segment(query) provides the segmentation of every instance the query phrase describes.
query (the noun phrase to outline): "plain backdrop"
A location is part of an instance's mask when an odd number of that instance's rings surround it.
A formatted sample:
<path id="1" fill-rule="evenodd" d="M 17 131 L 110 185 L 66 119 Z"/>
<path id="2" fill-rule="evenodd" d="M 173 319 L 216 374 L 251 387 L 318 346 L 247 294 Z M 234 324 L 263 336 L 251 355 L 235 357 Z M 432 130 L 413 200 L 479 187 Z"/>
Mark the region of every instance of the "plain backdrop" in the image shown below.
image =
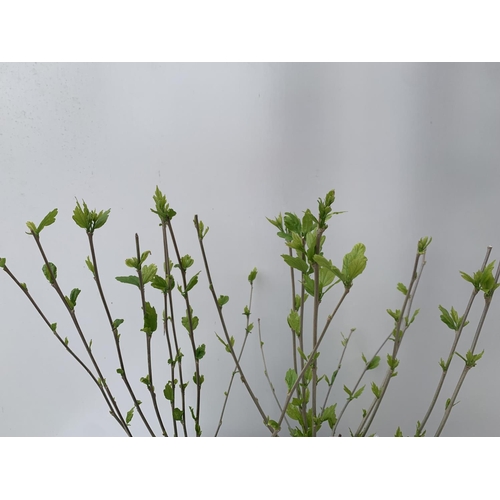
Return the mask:
<path id="1" fill-rule="evenodd" d="M 150 261 L 162 266 L 161 235 L 151 199 L 157 184 L 178 214 L 173 220 L 182 254 L 194 256 L 193 272 L 201 271 L 199 284 L 193 292 L 193 308 L 200 321 L 195 338 L 206 345 L 201 426 L 206 437 L 214 434 L 233 364 L 214 334 L 222 333 L 209 292 L 192 221 L 195 213 L 211 228 L 205 243 L 217 292 L 231 297 L 223 312 L 239 347 L 244 335 L 243 307 L 249 303 L 248 273 L 258 267 L 252 306 L 253 330 L 243 357 L 243 368 L 266 412 L 275 419 L 279 413 L 264 375 L 257 332 L 259 317 L 269 373 L 281 402 L 287 393 L 283 375 L 290 366 L 291 340 L 286 318 L 290 308 L 289 270 L 280 256 L 287 249 L 265 217 L 316 208 L 316 199 L 336 189 L 335 210 L 348 212 L 332 218 L 324 254 L 338 264 L 355 243 L 364 242 L 369 264 L 352 289 L 320 351 L 320 373 L 332 374 L 340 358 L 342 336 L 356 327 L 330 400 L 341 408 L 345 401 L 344 384 L 352 388 L 364 365 L 360 354 L 372 355 L 394 326 L 385 309 L 400 309 L 403 297 L 395 285 L 409 282 L 418 238 L 433 236 L 414 306 L 421 310 L 400 348 L 400 366 L 371 429 L 382 436 L 393 436 L 399 425 L 405 435 L 413 435 L 429 404 L 440 375 L 439 359 L 448 355 L 454 333 L 440 322 L 438 304 L 463 313 L 472 288 L 458 272 L 472 273 L 481 267 L 487 245 L 493 245 L 492 259 L 499 259 L 498 196 L 500 153 L 500 64 L 0 64 L 0 256 L 30 291 L 76 352 L 85 354 L 65 310 L 41 272 L 42 261 L 33 239 L 26 235 L 26 221 L 39 222 L 53 207 L 60 209 L 57 222 L 42 232 L 42 243 L 58 270 L 62 290 L 82 289 L 77 308 L 78 317 L 121 407 L 126 411 L 133 405 L 116 371 L 118 363 L 110 331 L 91 275 L 83 262 L 89 253 L 85 232 L 70 219 L 76 198 L 99 210 L 112 208 L 108 223 L 94 235 L 102 279 L 113 317 L 126 319 L 120 330 L 126 364 L 144 410 L 155 424 L 146 387 L 138 381 L 147 372 L 139 293 L 134 287 L 116 282 L 115 276 L 132 274 L 123 262 L 135 253 L 134 233 L 140 234 L 142 248 L 152 250 Z M 91 379 L 62 348 L 25 297 L 5 273 L 0 273 L 0 436 L 123 436 Z M 467 377 L 443 436 L 498 436 L 500 397 L 498 393 L 499 309 L 495 298 L 476 349 L 485 355 Z M 220 434 L 226 436 L 265 436 L 269 434 L 240 381 L 236 378 Z M 385 374 L 385 346 L 380 367 L 367 375 L 365 393 L 350 405 L 338 429 L 344 436 L 359 426 L 362 410 L 371 404 L 370 382 L 380 382 Z M 163 333 L 154 333 L 155 383 L 166 416 L 168 408 L 161 392 L 169 374 Z M 456 358 L 427 429 L 432 436 L 464 363 Z M 483 305 L 479 295 L 457 351 L 466 354 Z M 335 306 L 341 290 L 334 289 L 324 300 L 322 320 Z M 135 436 L 148 435 L 137 415 L 131 429 Z M 160 294 L 148 288 L 148 299 L 160 310 Z M 192 376 L 186 342 L 186 374 Z"/>

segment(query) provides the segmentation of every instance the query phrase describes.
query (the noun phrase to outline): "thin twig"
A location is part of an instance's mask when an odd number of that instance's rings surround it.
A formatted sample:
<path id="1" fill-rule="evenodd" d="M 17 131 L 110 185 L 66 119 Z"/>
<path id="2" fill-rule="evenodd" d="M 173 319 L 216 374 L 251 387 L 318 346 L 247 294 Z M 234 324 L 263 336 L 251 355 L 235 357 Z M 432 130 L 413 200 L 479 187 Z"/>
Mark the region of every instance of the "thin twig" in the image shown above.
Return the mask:
<path id="1" fill-rule="evenodd" d="M 58 333 L 56 329 L 53 329 L 51 324 L 34 299 L 29 292 L 26 286 L 23 286 L 17 279 L 7 266 L 2 267 L 7 274 L 23 292 L 57 339 L 68 352 L 87 373 L 99 389 L 109 408 L 109 412 L 130 438 L 132 435 L 127 425 L 124 426 L 122 421 L 117 416 L 103 387 L 87 365 L 80 359 Z"/>
<path id="2" fill-rule="evenodd" d="M 140 407 L 140 403 L 136 397 L 127 377 L 126 370 L 123 359 L 119 339 L 118 328 L 114 326 L 113 321 L 103 290 L 99 273 L 92 232 L 87 233 L 91 253 L 93 269 L 94 280 L 96 283 L 103 306 L 111 328 L 116 348 L 119 361 L 122 379 L 131 397 L 135 407 L 151 436 L 154 437 L 154 433 Z"/>

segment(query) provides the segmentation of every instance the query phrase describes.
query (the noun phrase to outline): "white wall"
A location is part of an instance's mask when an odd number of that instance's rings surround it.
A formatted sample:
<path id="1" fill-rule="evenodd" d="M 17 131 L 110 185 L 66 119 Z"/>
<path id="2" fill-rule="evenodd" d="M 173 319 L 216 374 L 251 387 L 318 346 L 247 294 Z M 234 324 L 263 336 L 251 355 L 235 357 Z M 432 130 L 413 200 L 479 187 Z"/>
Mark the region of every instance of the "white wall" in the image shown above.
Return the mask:
<path id="1" fill-rule="evenodd" d="M 153 260 L 161 264 L 161 238 L 155 217 L 149 210 L 155 186 L 159 185 L 178 214 L 174 220 L 182 252 L 194 256 L 196 270 L 202 267 L 192 222 L 195 212 L 211 229 L 206 241 L 218 294 L 231 295 L 225 310 L 232 333 L 240 340 L 244 324 L 241 312 L 248 299 L 247 274 L 255 266 L 260 270 L 254 293 L 254 321 L 260 316 L 273 380 L 282 397 L 291 339 L 285 322 L 289 308 L 288 271 L 280 256 L 286 250 L 265 218 L 282 212 L 314 209 L 317 198 L 333 188 L 337 191 L 336 209 L 349 212 L 332 219 L 326 254 L 337 262 L 359 241 L 367 244 L 368 268 L 355 284 L 341 313 L 332 324 L 331 339 L 319 350 L 331 373 L 340 353 L 340 334 L 357 327 L 334 396 L 342 407 L 344 383 L 351 387 L 362 368 L 361 351 L 369 356 L 392 329 L 392 320 L 384 310 L 400 308 L 402 297 L 395 284 L 409 281 L 417 239 L 425 235 L 433 236 L 422 281 L 414 305 L 422 310 L 402 345 L 400 368 L 372 429 L 382 435 L 393 435 L 398 424 L 408 436 L 424 414 L 440 374 L 439 358 L 447 356 L 453 333 L 439 321 L 438 304 L 463 312 L 471 290 L 458 271 L 475 272 L 481 265 L 487 244 L 493 245 L 492 258 L 498 259 L 500 249 L 497 216 L 500 121 L 500 65 L 485 64 L 1 64 L 0 69 L 0 255 L 29 289 L 75 348 L 80 344 L 63 308 L 40 272 L 42 262 L 33 240 L 24 234 L 26 220 L 38 222 L 50 209 L 59 208 L 58 222 L 41 233 L 47 252 L 58 267 L 61 287 L 82 289 L 77 312 L 124 410 L 132 406 L 115 370 L 119 366 L 93 280 L 83 261 L 89 253 L 84 232 L 70 220 L 76 197 L 99 209 L 111 208 L 110 220 L 95 236 L 104 284 L 114 316 L 123 318 L 122 343 L 139 398 L 149 403 L 145 387 L 137 381 L 146 371 L 138 291 L 113 279 L 128 272 L 123 259 L 134 255 L 134 233 L 139 231 L 143 248 L 153 250 Z M 88 376 L 59 345 L 22 294 L 3 272 L 0 276 L 0 435 L 123 435 Z M 500 406 L 496 381 L 500 342 L 497 335 L 498 307 L 494 301 L 477 348 L 486 354 L 468 376 L 443 435 L 497 435 Z M 213 435 L 232 363 L 213 333 L 221 333 L 202 272 L 193 307 L 201 322 L 197 332 L 198 343 L 207 343 L 207 356 L 201 362 L 205 376 L 202 425 L 205 435 Z M 222 435 L 264 435 L 269 434 L 239 381 L 230 400 Z M 278 414 L 263 376 L 257 336 L 253 333 L 243 363 L 265 410 L 274 418 Z M 351 406 L 339 429 L 343 436 L 358 425 L 361 412 L 372 401 L 368 386 L 365 395 Z M 458 358 L 428 431 L 433 432 L 462 365 Z M 157 390 L 164 384 L 164 340 L 159 332 L 154 338 L 160 364 L 156 372 Z M 478 300 L 458 351 L 467 351 L 481 307 Z M 132 429 L 135 435 L 147 435 L 136 415 Z M 381 381 L 385 368 L 374 370 L 374 380 Z M 324 308 L 332 308 L 336 297 L 333 293 Z M 158 294 L 150 292 L 148 297 L 159 306 Z"/>

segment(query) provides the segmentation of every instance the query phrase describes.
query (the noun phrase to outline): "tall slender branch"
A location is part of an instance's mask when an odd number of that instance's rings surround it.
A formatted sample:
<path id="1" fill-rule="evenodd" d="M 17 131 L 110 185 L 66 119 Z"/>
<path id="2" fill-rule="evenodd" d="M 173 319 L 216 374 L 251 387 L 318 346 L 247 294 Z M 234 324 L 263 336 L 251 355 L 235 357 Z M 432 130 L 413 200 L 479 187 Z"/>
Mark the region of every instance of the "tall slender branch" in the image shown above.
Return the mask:
<path id="1" fill-rule="evenodd" d="M 156 394 L 154 386 L 152 363 L 151 343 L 152 337 L 152 332 L 145 331 L 146 339 L 147 361 L 149 382 L 147 385 L 152 401 L 153 406 L 156 416 L 164 437 L 169 437 L 163 423 L 160 412 L 158 407 Z M 141 267 L 141 256 L 139 238 L 138 234 L 136 232 L 135 236 L 136 250 L 138 265 L 137 269 L 143 314 L 146 315 L 146 305 L 144 285 Z"/>

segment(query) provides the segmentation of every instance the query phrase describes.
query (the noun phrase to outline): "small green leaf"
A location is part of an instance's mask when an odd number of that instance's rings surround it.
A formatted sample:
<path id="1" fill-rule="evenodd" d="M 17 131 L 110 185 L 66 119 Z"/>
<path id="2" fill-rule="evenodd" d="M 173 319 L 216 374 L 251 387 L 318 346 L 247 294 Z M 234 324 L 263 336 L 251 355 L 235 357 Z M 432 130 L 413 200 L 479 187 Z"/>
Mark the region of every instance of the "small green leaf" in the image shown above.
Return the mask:
<path id="1" fill-rule="evenodd" d="M 380 397 L 381 393 L 380 388 L 374 383 L 376 382 L 372 382 L 371 387 L 372 392 L 378 400 Z"/>
<path id="2" fill-rule="evenodd" d="M 149 255 L 151 255 L 151 251 L 147 250 L 148 251 L 144 251 L 141 255 L 138 264 L 137 268 L 138 267 L 142 266 L 142 265 L 146 260 Z"/>
<path id="3" fill-rule="evenodd" d="M 171 382 L 170 382 L 166 384 L 163 392 L 166 399 L 170 401 L 173 401 L 174 397 L 174 392 L 172 387 Z"/>
<path id="4" fill-rule="evenodd" d="M 190 291 L 198 282 L 198 275 L 201 273 L 199 272 L 191 278 L 187 285 L 185 291 L 184 289 L 184 294 Z"/>
<path id="5" fill-rule="evenodd" d="M 37 228 L 35 224 L 33 222 L 29 221 L 25 223 L 29 230 L 30 228 L 30 232 L 26 234 L 32 234 L 37 235 Z"/>
<path id="6" fill-rule="evenodd" d="M 67 337 L 66 337 L 65 336 L 64 342 L 67 347 L 69 343 L 69 341 Z"/>
<path id="7" fill-rule="evenodd" d="M 288 391 L 290 391 L 294 385 L 296 381 L 298 376 L 294 369 L 290 369 L 286 372 L 285 379 L 288 389 Z"/>
<path id="8" fill-rule="evenodd" d="M 93 274 L 95 274 L 95 272 L 93 264 L 91 261 L 89 256 L 87 256 L 87 258 L 85 262 L 88 268 L 92 273 Z"/>
<path id="9" fill-rule="evenodd" d="M 203 384 L 204 380 L 204 375 L 200 375 L 198 379 L 198 377 L 196 371 L 193 376 L 193 381 L 197 386 L 201 386 Z"/>
<path id="10" fill-rule="evenodd" d="M 253 284 L 253 282 L 256 278 L 258 272 L 256 267 L 254 267 L 254 268 L 250 273 L 248 277 L 248 280 L 250 284 Z"/>
<path id="11" fill-rule="evenodd" d="M 407 295 L 408 291 L 406 287 L 403 283 L 398 283 L 397 288 L 403 295 Z"/>
<path id="12" fill-rule="evenodd" d="M 369 370 L 371 370 L 376 368 L 379 366 L 380 358 L 379 356 L 375 356 L 367 365 L 366 369 Z"/>
<path id="13" fill-rule="evenodd" d="M 352 391 L 348 389 L 346 385 L 345 384 L 343 390 L 344 388 L 344 390 L 348 395 L 350 398 L 352 395 Z"/>
<path id="14" fill-rule="evenodd" d="M 229 298 L 230 297 L 223 295 L 222 295 L 218 298 L 217 302 L 219 306 L 220 307 L 222 308 L 227 302 L 228 304 Z"/>
<path id="15" fill-rule="evenodd" d="M 309 270 L 309 266 L 306 261 L 300 258 L 291 256 L 283 253 L 282 257 L 289 266 L 302 272 L 305 273 Z"/>
<path id="16" fill-rule="evenodd" d="M 182 421 L 183 419 L 184 414 L 183 411 L 178 408 L 174 408 L 173 415 L 174 420 L 177 421 Z"/>
<path id="17" fill-rule="evenodd" d="M 54 283 L 57 278 L 57 269 L 55 265 L 53 263 L 49 262 L 49 264 L 50 272 L 45 263 L 42 267 L 42 269 L 43 273 L 48 281 L 52 284 Z"/>
<path id="18" fill-rule="evenodd" d="M 4 268 L 6 263 L 6 258 L 0 258 L 0 268 Z"/>
<path id="19" fill-rule="evenodd" d="M 145 384 L 149 389 L 151 385 L 149 377 L 149 374 L 144 377 L 142 377 L 140 378 L 140 382 L 144 384 Z"/>
<path id="20" fill-rule="evenodd" d="M 157 329 L 157 314 L 155 308 L 151 306 L 149 302 L 145 302 L 144 321 L 144 326 L 142 330 L 147 334 L 150 335 Z"/>
<path id="21" fill-rule="evenodd" d="M 112 324 L 113 329 L 117 329 L 124 321 L 123 319 L 115 319 L 113 322 L 113 326 Z"/>
<path id="22" fill-rule="evenodd" d="M 128 258 L 125 260 L 125 264 L 129 267 L 137 269 L 139 268 L 139 260 L 135 257 L 131 257 L 133 258 Z"/>
<path id="23" fill-rule="evenodd" d="M 250 310 L 247 305 L 246 307 L 245 305 L 244 310 L 244 312 L 242 314 L 246 316 L 247 316 L 247 319 L 250 315 Z"/>
<path id="24" fill-rule="evenodd" d="M 143 266 L 141 271 L 143 280 L 143 285 L 152 281 L 156 275 L 157 271 L 157 267 L 154 263 L 149 265 L 150 266 L 146 265 Z"/>
<path id="25" fill-rule="evenodd" d="M 298 312 L 294 310 L 292 310 L 288 316 L 287 320 L 288 324 L 293 331 L 298 335 L 300 336 L 300 316 Z"/>
<path id="26" fill-rule="evenodd" d="M 124 370 L 120 368 L 116 369 L 116 372 L 121 375 L 123 376 L 124 374 Z"/>
<path id="27" fill-rule="evenodd" d="M 302 421 L 302 417 L 301 410 L 296 406 L 292 404 L 289 404 L 286 410 L 286 414 L 293 420 L 299 421 L 300 422 Z"/>
<path id="28" fill-rule="evenodd" d="M 57 323 L 52 323 L 50 327 L 51 327 L 51 330 L 55 332 L 57 329 Z"/>
<path id="29" fill-rule="evenodd" d="M 192 256 L 186 255 L 181 258 L 181 267 L 183 270 L 187 270 L 190 266 L 191 267 L 195 260 L 190 257 Z"/>
<path id="30" fill-rule="evenodd" d="M 334 404 L 324 409 L 321 415 L 321 420 L 324 421 L 328 421 L 328 423 L 330 427 L 330 429 L 333 429 L 334 425 L 335 425 L 337 420 L 336 413 L 336 404 Z"/>
<path id="31" fill-rule="evenodd" d="M 432 240 L 432 237 L 424 237 L 420 239 L 418 243 L 418 252 L 419 254 L 423 254 L 426 250 L 427 248 L 430 244 Z"/>
<path id="32" fill-rule="evenodd" d="M 399 426 L 398 427 L 397 429 L 394 437 L 404 437 L 401 430 Z"/>
<path id="33" fill-rule="evenodd" d="M 74 308 L 74 306 L 76 306 L 77 299 L 81 291 L 80 289 L 76 288 L 70 292 L 70 300 Z"/>
<path id="34" fill-rule="evenodd" d="M 56 219 L 56 217 L 58 213 L 58 209 L 57 208 L 52 211 L 48 213 L 40 223 L 37 229 L 36 228 L 36 233 L 38 234 L 46 227 L 54 223 Z"/>
<path id="35" fill-rule="evenodd" d="M 353 394 L 351 398 L 354 399 L 356 399 L 363 393 L 365 386 L 364 386 L 361 388 Z"/>
<path id="36" fill-rule="evenodd" d="M 203 344 L 196 348 L 195 353 L 195 358 L 196 360 L 200 360 L 205 356 L 206 350 L 205 344 Z"/>
<path id="37" fill-rule="evenodd" d="M 129 425 L 132 420 L 134 413 L 135 407 L 133 407 L 127 412 L 126 419 L 126 424 Z"/>
<path id="38" fill-rule="evenodd" d="M 130 284 L 134 285 L 140 288 L 139 278 L 136 276 L 121 276 L 114 278 L 118 281 L 123 283 Z"/>

